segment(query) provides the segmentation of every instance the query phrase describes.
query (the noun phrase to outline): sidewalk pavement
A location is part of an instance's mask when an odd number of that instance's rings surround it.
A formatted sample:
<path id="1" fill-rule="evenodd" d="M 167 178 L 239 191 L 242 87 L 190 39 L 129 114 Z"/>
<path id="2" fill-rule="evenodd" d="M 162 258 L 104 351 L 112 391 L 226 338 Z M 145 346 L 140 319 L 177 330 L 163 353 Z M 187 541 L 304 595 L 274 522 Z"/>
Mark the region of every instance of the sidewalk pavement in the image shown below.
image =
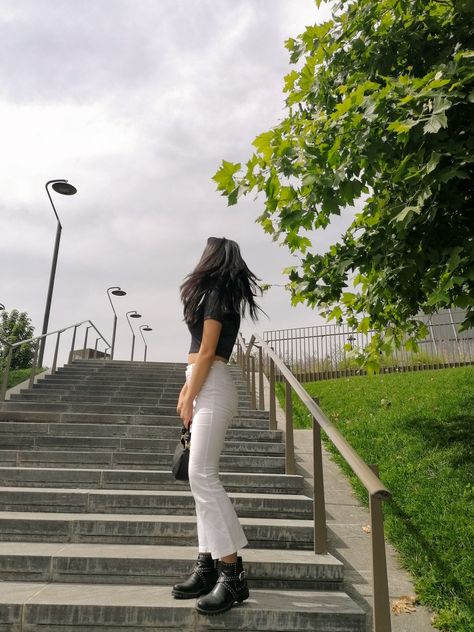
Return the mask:
<path id="1" fill-rule="evenodd" d="M 368 630 L 373 630 L 372 610 L 373 594 L 371 536 L 362 529 L 370 524 L 369 510 L 361 505 L 357 499 L 349 481 L 323 444 L 322 450 L 328 541 L 329 552 L 344 563 L 344 590 L 367 612 Z M 391 544 L 386 539 L 386 552 L 390 602 L 391 606 L 403 596 L 417 597 L 410 574 L 401 565 L 398 554 Z M 311 498 L 313 494 L 313 486 L 312 429 L 294 429 L 296 473 L 305 477 L 303 492 Z M 437 632 L 431 623 L 432 611 L 421 605 L 414 605 L 414 612 L 391 613 L 392 632 Z M 277 403 L 277 428 L 285 432 L 285 414 Z M 265 379 L 265 402 L 269 402 L 269 385 Z"/>

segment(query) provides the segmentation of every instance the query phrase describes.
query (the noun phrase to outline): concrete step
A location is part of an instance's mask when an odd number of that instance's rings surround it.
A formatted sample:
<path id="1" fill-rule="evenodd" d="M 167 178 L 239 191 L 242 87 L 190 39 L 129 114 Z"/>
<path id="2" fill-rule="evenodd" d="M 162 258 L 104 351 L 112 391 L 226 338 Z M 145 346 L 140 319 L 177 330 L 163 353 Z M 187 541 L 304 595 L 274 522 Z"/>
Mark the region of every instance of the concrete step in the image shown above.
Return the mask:
<path id="1" fill-rule="evenodd" d="M 127 367 L 131 370 L 133 370 L 137 367 L 156 368 L 161 368 L 163 367 L 171 369 L 176 368 L 186 368 L 187 364 L 186 362 L 175 362 L 145 361 L 147 362 L 136 360 L 132 361 L 126 360 L 94 359 L 75 359 L 66 366 L 75 366 L 108 367 L 113 368 L 122 366 Z"/>
<path id="2" fill-rule="evenodd" d="M 46 406 L 40 410 L 15 410 L 0 409 L 0 421 L 37 422 L 55 423 L 60 424 L 64 423 L 121 424 L 126 425 L 149 426 L 153 428 L 174 427 L 175 436 L 178 436 L 183 423 L 176 413 L 169 415 L 129 414 L 91 412 L 63 412 L 59 411 L 49 412 Z M 234 417 L 228 430 L 240 428 L 260 430 L 268 430 L 268 420 L 241 416 L 247 411 L 239 411 L 239 417 Z M 67 404 L 61 404 L 58 406 L 67 406 Z M 158 432 L 153 429 L 154 434 Z"/>
<path id="3" fill-rule="evenodd" d="M 95 513 L 150 514 L 188 515 L 193 513 L 196 507 L 191 491 L 167 490 L 136 490 L 130 491 L 110 489 L 106 490 L 88 489 L 9 487 L 0 487 L 0 504 L 5 511 L 82 512 Z M 259 494 L 244 492 L 231 492 L 229 494 L 238 515 L 244 517 L 254 517 L 300 519 L 312 520 L 313 516 L 313 504 L 312 499 L 302 494 Z"/>
<path id="4" fill-rule="evenodd" d="M 35 392 L 45 392 L 56 391 L 64 393 L 68 392 L 73 393 L 77 393 L 86 392 L 102 394 L 112 394 L 127 393 L 148 396 L 153 395 L 157 392 L 171 396 L 178 396 L 181 389 L 175 386 L 160 385 L 146 386 L 133 386 L 116 383 L 113 387 L 98 385 L 91 383 L 79 383 L 69 384 L 64 388 L 54 382 L 47 382 L 43 380 L 34 384 L 32 389 L 22 389 L 20 393 Z M 237 390 L 239 395 L 246 396 L 247 390 L 239 387 Z"/>
<path id="5" fill-rule="evenodd" d="M 168 632 L 179 630 L 183 632 L 193 632 L 209 630 L 245 630 L 255 632 L 306 632 L 310 631 L 327 632 L 366 632 L 365 613 L 344 591 L 313 591 L 270 589 L 253 589 L 248 600 L 236 605 L 227 612 L 214 618 L 200 614 L 195 610 L 196 600 L 176 600 L 171 595 L 171 586 L 139 586 L 107 584 L 86 584 L 26 582 L 2 582 L 2 590 L 0 594 L 0 629 L 11 632 L 116 632 Z"/>
<path id="6" fill-rule="evenodd" d="M 153 396 L 147 395 L 147 396 L 123 393 L 102 393 L 100 394 L 87 392 L 81 393 L 74 393 L 57 391 L 51 392 L 40 392 L 36 391 L 16 394 L 12 394 L 8 401 L 32 402 L 33 401 L 44 402 L 99 403 L 119 405 L 124 404 L 133 404 L 176 408 L 178 397 L 171 397 L 161 393 L 157 393 Z M 251 406 L 251 399 L 246 397 L 244 398 L 239 398 L 239 409 L 249 409 Z"/>
<path id="7" fill-rule="evenodd" d="M 36 411 L 86 413 L 94 413 L 101 414 L 105 413 L 114 414 L 152 415 L 173 416 L 179 419 L 175 406 L 152 406 L 142 405 L 83 403 L 76 402 L 72 403 L 64 402 L 33 402 L 11 401 L 0 402 L 0 411 Z M 238 418 L 250 418 L 256 420 L 264 421 L 268 420 L 268 412 L 248 409 L 239 409 Z"/>
<path id="8" fill-rule="evenodd" d="M 0 450 L 0 462 L 1 466 L 80 468 L 93 468 L 149 470 L 171 469 L 173 453 L 169 452 L 163 453 L 148 451 L 134 452 L 130 451 L 98 450 L 93 451 L 67 450 Z M 259 455 L 257 460 L 254 455 L 222 454 L 220 458 L 219 472 L 266 472 L 285 473 L 285 458 L 277 456 L 265 456 Z"/>
<path id="9" fill-rule="evenodd" d="M 13 541 L 46 542 L 146 544 L 197 546 L 196 515 L 111 514 L 89 513 L 27 512 L 8 512 L 0 511 L 0 541 Z M 253 518 L 241 517 L 240 522 L 248 540 L 250 548 L 313 550 L 313 521 L 307 520 Z"/>
<path id="10" fill-rule="evenodd" d="M 5 467 L 0 465 L 0 479 L 4 486 L 25 487 L 61 487 L 130 490 L 134 489 L 149 490 L 163 489 L 168 490 L 186 490 L 190 488 L 188 483 L 176 481 L 173 477 L 170 470 L 136 470 L 128 469 L 116 470 L 112 469 L 72 468 Z M 237 472 L 224 472 L 219 475 L 223 485 L 228 492 L 239 492 L 297 494 L 303 490 L 303 477 L 299 475 L 291 475 L 272 473 Z"/>
<path id="11" fill-rule="evenodd" d="M 177 546 L 73 543 L 69 544 L 49 542 L 0 542 L 0 581 L 83 583 L 96 584 L 172 585 L 188 576 L 197 557 L 197 548 L 189 546 Z M 245 567 L 249 588 L 267 588 L 340 590 L 343 579 L 343 564 L 331 555 L 317 555 L 310 551 L 286 550 L 279 553 L 278 557 L 267 549 L 243 549 Z"/>
<path id="12" fill-rule="evenodd" d="M 55 403 L 59 402 L 76 403 L 91 403 L 119 405 L 136 405 L 157 406 L 167 408 L 176 409 L 178 397 L 171 397 L 158 393 L 153 396 L 141 396 L 133 394 L 115 394 L 111 393 L 105 394 L 87 393 L 74 393 L 62 392 L 56 393 L 30 392 L 22 394 L 13 394 L 8 401 L 21 402 L 51 402 Z M 247 410 L 252 407 L 250 398 L 241 398 L 239 401 L 239 410 Z"/>
<path id="13" fill-rule="evenodd" d="M 177 443 L 180 433 L 180 426 L 175 423 L 165 426 L 124 423 L 118 424 L 101 422 L 101 416 L 92 416 L 97 423 L 83 423 L 79 421 L 71 423 L 61 420 L 63 413 L 54 413 L 50 415 L 46 413 L 10 413 L 0 412 L 0 442 L 18 439 L 27 441 L 35 437 L 43 437 L 46 442 L 48 437 L 56 437 L 113 438 L 133 438 L 142 439 L 170 441 Z M 257 428 L 243 428 L 232 426 L 226 432 L 226 442 L 243 442 L 281 444 L 283 437 L 282 430 L 268 430 Z M 12 416 L 21 417 L 22 421 L 9 421 Z M 38 415 L 43 419 L 48 419 L 48 421 L 37 420 Z M 254 450 L 261 451 L 257 445 Z M 26 448 L 29 444 L 24 444 Z"/>
<path id="14" fill-rule="evenodd" d="M 17 435 L 8 435 L 0 433 L 0 450 L 23 450 L 28 449 L 53 451 L 58 450 L 82 450 L 97 451 L 110 450 L 124 452 L 136 452 L 141 451 L 159 453 L 174 453 L 178 438 L 177 433 L 171 438 L 130 438 L 94 436 L 37 436 L 25 434 Z M 285 456 L 285 446 L 281 443 L 272 443 L 260 441 L 232 441 L 226 440 L 222 454 L 274 456 Z M 157 433 L 161 436 L 161 432 Z"/>

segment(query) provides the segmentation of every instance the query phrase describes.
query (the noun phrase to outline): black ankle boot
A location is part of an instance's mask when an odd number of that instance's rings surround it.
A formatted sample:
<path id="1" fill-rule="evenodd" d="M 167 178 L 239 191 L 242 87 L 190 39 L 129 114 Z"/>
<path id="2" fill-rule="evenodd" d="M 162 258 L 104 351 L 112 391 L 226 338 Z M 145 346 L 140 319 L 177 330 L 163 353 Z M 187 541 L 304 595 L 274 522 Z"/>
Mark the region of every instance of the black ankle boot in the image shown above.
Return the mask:
<path id="1" fill-rule="evenodd" d="M 216 569 L 216 565 L 210 553 L 199 553 L 198 558 L 196 562 L 191 575 L 185 582 L 181 583 L 175 584 L 172 590 L 172 595 L 176 598 L 180 599 L 195 598 L 201 595 L 207 594 L 214 587 L 218 577 L 218 573 Z"/>
<path id="2" fill-rule="evenodd" d="M 237 563 L 227 563 L 218 561 L 217 568 L 219 575 L 217 582 L 211 592 L 206 596 L 198 600 L 196 607 L 199 613 L 211 615 L 222 613 L 230 609 L 235 602 L 242 602 L 249 597 L 249 592 L 241 557 L 237 557 Z"/>

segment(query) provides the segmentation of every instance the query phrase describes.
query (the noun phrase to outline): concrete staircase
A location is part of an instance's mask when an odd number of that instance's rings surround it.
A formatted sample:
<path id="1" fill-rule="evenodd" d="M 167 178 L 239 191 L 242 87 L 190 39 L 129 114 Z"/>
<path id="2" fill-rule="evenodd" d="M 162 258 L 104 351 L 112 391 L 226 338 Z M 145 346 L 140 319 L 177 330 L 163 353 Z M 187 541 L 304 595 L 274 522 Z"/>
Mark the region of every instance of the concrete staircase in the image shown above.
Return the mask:
<path id="1" fill-rule="evenodd" d="M 220 616 L 207 617 L 195 612 L 195 600 L 174 600 L 170 593 L 171 585 L 187 576 L 197 556 L 196 523 L 192 496 L 188 484 L 175 481 L 170 472 L 171 457 L 178 439 L 181 422 L 175 410 L 178 393 L 184 381 L 184 364 L 90 360 L 77 360 L 0 405 L 0 632 L 133 632 L 211 630 L 360 632 L 366 629 L 365 614 L 342 589 L 343 564 L 331 555 L 315 555 L 312 549 L 312 500 L 302 494 L 303 477 L 284 474 L 284 445 L 281 430 L 268 431 L 268 413 L 252 410 L 238 367 L 231 368 L 240 396 L 239 412 L 227 434 L 225 448 L 221 458 L 221 478 L 234 503 L 250 545 L 242 550 L 250 591 L 250 599 Z"/>

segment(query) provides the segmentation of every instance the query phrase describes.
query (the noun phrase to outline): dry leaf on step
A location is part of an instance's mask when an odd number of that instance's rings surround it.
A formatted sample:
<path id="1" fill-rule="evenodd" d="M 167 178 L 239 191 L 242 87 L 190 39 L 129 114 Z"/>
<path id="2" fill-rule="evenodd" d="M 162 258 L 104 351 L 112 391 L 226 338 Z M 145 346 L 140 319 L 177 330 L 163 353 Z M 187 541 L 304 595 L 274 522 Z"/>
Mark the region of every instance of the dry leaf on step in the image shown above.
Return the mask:
<path id="1" fill-rule="evenodd" d="M 408 613 L 415 612 L 416 610 L 415 605 L 417 600 L 415 596 L 407 595 L 403 595 L 397 600 L 392 601 L 392 610 L 395 614 Z"/>
<path id="2" fill-rule="evenodd" d="M 368 524 L 364 526 L 363 525 L 362 529 L 365 533 L 370 534 L 371 532 L 371 528 L 370 524 Z"/>

